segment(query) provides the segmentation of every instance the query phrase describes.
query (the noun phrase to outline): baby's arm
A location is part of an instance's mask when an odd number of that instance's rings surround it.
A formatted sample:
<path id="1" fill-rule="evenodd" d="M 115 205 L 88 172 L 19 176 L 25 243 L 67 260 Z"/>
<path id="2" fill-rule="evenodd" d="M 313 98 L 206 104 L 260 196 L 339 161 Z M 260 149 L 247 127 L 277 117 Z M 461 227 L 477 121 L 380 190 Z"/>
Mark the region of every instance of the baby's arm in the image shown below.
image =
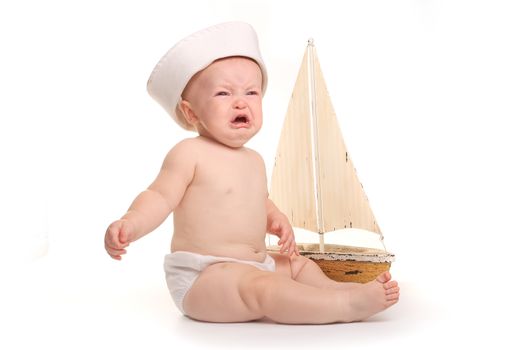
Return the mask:
<path id="1" fill-rule="evenodd" d="M 297 247 L 295 241 L 294 233 L 292 227 L 287 218 L 275 205 L 268 197 L 266 201 L 267 215 L 267 231 L 279 237 L 278 245 L 281 245 L 280 253 L 286 253 L 290 256 L 294 254 L 299 255 L 299 252 Z"/>
<path id="2" fill-rule="evenodd" d="M 185 140 L 175 146 L 167 155 L 157 177 L 149 187 L 135 198 L 127 212 L 121 219 L 114 222 L 108 227 L 105 236 L 105 246 L 108 253 L 112 258 L 120 260 L 122 254 L 126 253 L 125 248 L 132 242 L 152 231 L 159 226 L 180 202 L 188 186 L 191 182 L 194 174 L 196 161 L 191 146 L 191 140 Z"/>

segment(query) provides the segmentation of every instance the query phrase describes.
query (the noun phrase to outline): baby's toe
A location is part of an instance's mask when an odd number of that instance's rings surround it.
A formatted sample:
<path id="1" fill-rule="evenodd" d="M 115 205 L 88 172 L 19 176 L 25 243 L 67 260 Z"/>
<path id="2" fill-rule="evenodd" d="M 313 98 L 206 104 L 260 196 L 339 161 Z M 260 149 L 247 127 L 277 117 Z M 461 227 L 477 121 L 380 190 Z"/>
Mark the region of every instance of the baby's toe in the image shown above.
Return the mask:
<path id="1" fill-rule="evenodd" d="M 385 294 L 389 295 L 390 294 L 400 293 L 399 292 L 399 287 L 392 287 L 394 288 L 390 288 L 385 291 Z"/>
<path id="2" fill-rule="evenodd" d="M 386 300 L 389 301 L 395 301 L 399 300 L 399 294 L 398 292 L 396 293 L 386 295 Z"/>
<path id="3" fill-rule="evenodd" d="M 381 282 L 379 283 L 384 283 L 388 282 L 391 278 L 390 272 L 386 271 L 377 276 L 376 281 Z"/>
<path id="4" fill-rule="evenodd" d="M 389 281 L 383 284 L 384 288 L 387 289 L 394 288 L 398 286 L 398 285 L 397 281 L 396 281 L 390 280 L 392 281 Z"/>

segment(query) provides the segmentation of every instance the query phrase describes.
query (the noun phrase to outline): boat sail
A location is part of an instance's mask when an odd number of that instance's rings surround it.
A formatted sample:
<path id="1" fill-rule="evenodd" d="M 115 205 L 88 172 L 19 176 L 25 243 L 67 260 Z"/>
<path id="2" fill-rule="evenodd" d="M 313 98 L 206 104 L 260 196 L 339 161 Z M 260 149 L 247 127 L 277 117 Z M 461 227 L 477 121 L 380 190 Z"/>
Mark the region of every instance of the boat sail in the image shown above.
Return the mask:
<path id="1" fill-rule="evenodd" d="M 335 261 L 339 266 L 345 261 L 357 261 L 379 265 L 373 267 L 380 270 L 377 274 L 389 268 L 394 256 L 384 251 L 373 249 L 344 246 L 324 245 L 324 233 L 342 229 L 359 228 L 378 234 L 382 243 L 383 237 L 345 145 L 320 67 L 313 41 L 310 39 L 306 48 L 282 129 L 271 180 L 270 197 L 280 210 L 288 216 L 292 226 L 302 228 L 319 234 L 320 245 L 299 245 L 302 254 L 315 260 L 330 278 L 363 282 L 374 278 L 377 271 L 367 272 L 352 265 L 351 270 L 340 271 L 341 266 L 322 267 L 328 261 Z M 334 276 L 333 269 L 339 270 L 334 274 L 343 276 Z"/>

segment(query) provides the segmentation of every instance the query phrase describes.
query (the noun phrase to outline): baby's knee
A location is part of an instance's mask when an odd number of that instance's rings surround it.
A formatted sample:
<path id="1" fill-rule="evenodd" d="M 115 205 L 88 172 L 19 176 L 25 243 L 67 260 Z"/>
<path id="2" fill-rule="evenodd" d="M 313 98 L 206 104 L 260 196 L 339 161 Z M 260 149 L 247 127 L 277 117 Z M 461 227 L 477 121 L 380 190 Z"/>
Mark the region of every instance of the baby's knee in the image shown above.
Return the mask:
<path id="1" fill-rule="evenodd" d="M 315 264 L 314 262 L 307 258 L 303 256 L 298 256 L 294 255 L 290 257 L 291 277 L 295 280 L 296 278 L 300 273 L 303 269 L 303 268 L 309 264 Z"/>
<path id="2" fill-rule="evenodd" d="M 303 257 L 305 256 L 300 256 L 294 255 L 290 256 L 282 254 L 273 255 L 277 268 L 278 266 L 277 272 L 283 273 L 294 280 L 295 278 L 303 267 L 310 262 L 310 259 Z"/>

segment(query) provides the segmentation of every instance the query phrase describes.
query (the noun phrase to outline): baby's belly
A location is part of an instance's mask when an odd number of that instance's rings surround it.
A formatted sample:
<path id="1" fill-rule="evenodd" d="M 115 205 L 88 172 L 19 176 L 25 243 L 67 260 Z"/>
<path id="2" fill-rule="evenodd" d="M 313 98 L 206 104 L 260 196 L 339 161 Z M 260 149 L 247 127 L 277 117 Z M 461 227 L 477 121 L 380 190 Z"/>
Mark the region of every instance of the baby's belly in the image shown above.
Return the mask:
<path id="1" fill-rule="evenodd" d="M 265 240 L 266 232 L 266 200 L 265 191 L 257 191 L 253 189 L 234 190 L 229 194 L 223 193 L 218 195 L 215 191 L 205 191 L 198 188 L 188 190 L 180 205 L 175 209 L 173 217 L 175 229 L 171 247 L 172 251 L 183 250 L 205 255 L 222 256 L 245 260 L 264 261 L 266 254 Z"/>
<path id="2" fill-rule="evenodd" d="M 171 246 L 171 252 L 180 251 L 187 251 L 203 255 L 207 255 L 225 257 L 229 257 L 237 259 L 263 262 L 266 257 L 266 249 L 263 238 L 261 243 L 256 244 L 238 243 L 225 243 L 209 241 L 210 242 L 203 242 L 199 240 L 193 240 L 191 241 L 179 236 L 178 234 L 174 234 Z"/>
<path id="3" fill-rule="evenodd" d="M 249 260 L 263 262 L 266 257 L 266 247 L 265 243 L 266 231 L 266 220 L 265 215 L 261 218 L 252 217 L 247 220 L 242 220 L 232 221 L 224 218 L 215 221 L 211 217 L 205 220 L 188 222 L 179 216 L 174 215 L 174 226 L 175 228 L 171 246 L 171 251 L 188 251 L 204 255 L 221 256 L 234 258 L 244 260 Z"/>

